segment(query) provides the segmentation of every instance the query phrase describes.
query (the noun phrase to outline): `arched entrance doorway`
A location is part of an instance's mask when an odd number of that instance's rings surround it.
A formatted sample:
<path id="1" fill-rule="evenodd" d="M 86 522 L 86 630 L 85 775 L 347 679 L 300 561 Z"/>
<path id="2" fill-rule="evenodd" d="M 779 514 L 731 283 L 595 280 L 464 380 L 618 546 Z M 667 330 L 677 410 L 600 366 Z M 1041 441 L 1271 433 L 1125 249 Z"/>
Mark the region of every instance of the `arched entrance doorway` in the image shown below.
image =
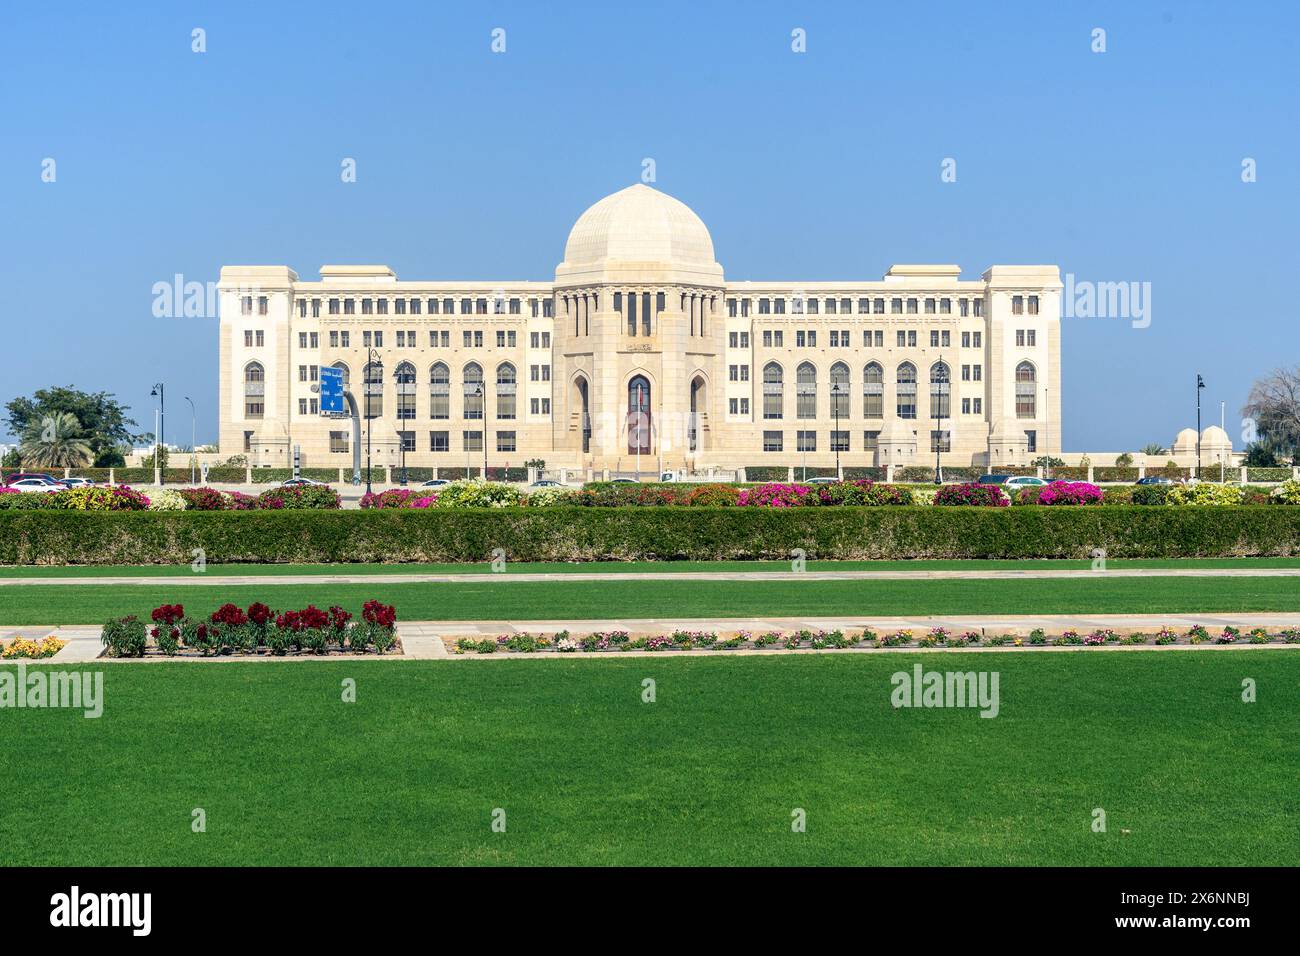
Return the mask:
<path id="1" fill-rule="evenodd" d="M 629 382 L 628 389 L 627 427 L 628 439 L 628 454 L 650 454 L 652 439 L 651 391 L 649 382 L 643 375 L 637 375 Z"/>
<path id="2" fill-rule="evenodd" d="M 689 414 L 687 434 L 689 451 L 695 452 L 701 448 L 701 423 L 707 412 L 707 397 L 706 384 L 702 376 L 698 375 L 691 381 L 689 401 Z"/>
<path id="3" fill-rule="evenodd" d="M 589 386 L 586 378 L 580 375 L 574 379 L 574 394 L 573 407 L 578 416 L 577 423 L 579 431 L 582 453 L 587 455 L 590 451 L 590 443 L 591 431 L 589 401 Z"/>

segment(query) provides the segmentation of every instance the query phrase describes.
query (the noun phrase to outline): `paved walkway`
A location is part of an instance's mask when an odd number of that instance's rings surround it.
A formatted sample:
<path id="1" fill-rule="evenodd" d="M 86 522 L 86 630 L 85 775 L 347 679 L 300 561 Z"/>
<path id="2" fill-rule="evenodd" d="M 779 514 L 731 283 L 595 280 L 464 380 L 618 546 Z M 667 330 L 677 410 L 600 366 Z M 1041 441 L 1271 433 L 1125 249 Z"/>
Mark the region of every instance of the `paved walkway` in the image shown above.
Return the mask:
<path id="1" fill-rule="evenodd" d="M 1210 578 L 1229 577 L 1254 578 L 1300 578 L 1300 568 L 1258 568 L 1114 568 L 1096 572 L 1088 568 L 1066 569 L 906 570 L 776 571 L 626 572 L 450 573 L 384 573 L 362 574 L 332 573 L 313 574 L 213 575 L 196 573 L 187 575 L 42 577 L 0 577 L 0 586 L 118 586 L 309 585 L 427 583 L 469 583 L 667 581 L 814 581 L 927 580 L 987 580 L 1172 577 Z"/>

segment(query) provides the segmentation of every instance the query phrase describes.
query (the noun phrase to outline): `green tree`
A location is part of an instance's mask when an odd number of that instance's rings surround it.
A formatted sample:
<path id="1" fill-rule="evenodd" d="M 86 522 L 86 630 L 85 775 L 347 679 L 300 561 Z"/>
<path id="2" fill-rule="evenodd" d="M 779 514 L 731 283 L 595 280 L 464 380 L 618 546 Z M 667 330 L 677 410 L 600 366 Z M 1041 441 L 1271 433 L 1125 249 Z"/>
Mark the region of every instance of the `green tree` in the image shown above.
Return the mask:
<path id="1" fill-rule="evenodd" d="M 1125 452 L 1117 456 L 1115 460 L 1115 465 L 1118 467 L 1128 467 L 1132 465 L 1133 461 L 1133 457 L 1131 453 Z"/>
<path id="2" fill-rule="evenodd" d="M 52 468 L 67 467 L 82 467 L 91 461 L 91 447 L 80 435 L 80 426 L 76 418 L 67 412 L 52 415 L 32 424 L 24 435 L 20 448 L 21 459 L 27 466 Z"/>
<path id="3" fill-rule="evenodd" d="M 1265 442 L 1256 441 L 1246 446 L 1243 464 L 1250 468 L 1268 468 L 1277 467 L 1279 463 L 1274 449 Z"/>
<path id="4" fill-rule="evenodd" d="M 152 438 L 150 434 L 135 434 L 137 423 L 126 415 L 130 408 L 118 402 L 110 392 L 87 393 L 74 388 L 61 386 L 37 390 L 32 397 L 18 397 L 6 404 L 8 430 L 15 436 L 26 436 L 47 419 L 65 414 L 71 415 L 76 424 L 75 436 L 85 441 L 97 466 L 102 458 L 112 456 L 121 447 Z"/>
<path id="5" fill-rule="evenodd" d="M 1149 443 L 1141 448 L 1141 453 L 1146 456 L 1151 457 L 1157 457 L 1168 454 L 1168 449 L 1164 446 L 1158 443 Z"/>

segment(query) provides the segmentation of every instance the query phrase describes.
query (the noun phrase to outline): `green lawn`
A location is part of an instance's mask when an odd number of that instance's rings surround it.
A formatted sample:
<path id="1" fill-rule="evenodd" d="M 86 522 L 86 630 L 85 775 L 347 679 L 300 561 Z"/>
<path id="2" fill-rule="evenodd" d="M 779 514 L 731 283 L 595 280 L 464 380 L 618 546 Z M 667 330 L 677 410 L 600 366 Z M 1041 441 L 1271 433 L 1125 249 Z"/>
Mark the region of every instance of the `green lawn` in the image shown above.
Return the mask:
<path id="1" fill-rule="evenodd" d="M 537 573 L 722 572 L 790 571 L 789 561 L 665 561 L 661 562 L 624 562 L 510 563 L 504 568 L 507 574 Z M 208 564 L 207 575 L 329 575 L 486 573 L 491 570 L 490 564 Z M 1082 560 L 882 560 L 878 561 L 807 561 L 807 569 L 815 571 L 855 570 L 878 571 L 991 570 L 1050 570 L 1089 569 L 1091 561 Z M 96 566 L 0 566 L 0 578 L 163 576 L 198 577 L 188 564 L 170 565 Z M 1273 557 L 1269 558 L 1206 558 L 1109 560 L 1108 568 L 1176 569 L 1181 568 L 1300 568 L 1300 558 Z"/>
<path id="2" fill-rule="evenodd" d="M 105 711 L 97 721 L 69 711 L 0 709 L 0 774 L 7 798 L 0 819 L 0 863 L 34 865 L 437 864 L 1292 865 L 1300 854 L 1299 797 L 1300 654 L 1259 650 L 1251 653 L 989 654 L 959 663 L 1000 673 L 1000 716 L 982 720 L 974 710 L 898 710 L 891 708 L 889 674 L 913 666 L 952 667 L 954 657 L 805 655 L 778 658 L 105 665 Z M 1258 682 L 1258 703 L 1241 703 L 1241 681 L 1247 675 Z M 357 680 L 357 703 L 340 702 L 342 679 Z M 793 809 L 807 811 L 807 833 L 790 832 Z M 642 679 L 657 681 L 657 702 L 641 703 Z M 506 810 L 506 833 L 489 830 L 494 807 Z M 1107 833 L 1091 832 L 1094 807 L 1107 812 Z M 193 809 L 206 811 L 206 833 L 190 832 Z"/>
<path id="3" fill-rule="evenodd" d="M 282 609 L 313 603 L 322 608 L 336 603 L 355 610 L 371 597 L 396 605 L 399 620 L 512 620 L 778 616 L 1100 613 L 1172 613 L 1300 610 L 1300 578 L 1116 578 L 1098 574 L 1095 579 L 817 581 L 813 580 L 721 581 L 512 581 L 508 579 L 461 583 L 262 584 L 214 587 L 170 587 L 166 585 L 25 585 L 0 588 L 0 625 L 98 624 L 113 616 L 144 614 L 162 603 L 183 603 L 190 615 L 209 613 L 227 600 L 245 606 L 259 600 Z"/>

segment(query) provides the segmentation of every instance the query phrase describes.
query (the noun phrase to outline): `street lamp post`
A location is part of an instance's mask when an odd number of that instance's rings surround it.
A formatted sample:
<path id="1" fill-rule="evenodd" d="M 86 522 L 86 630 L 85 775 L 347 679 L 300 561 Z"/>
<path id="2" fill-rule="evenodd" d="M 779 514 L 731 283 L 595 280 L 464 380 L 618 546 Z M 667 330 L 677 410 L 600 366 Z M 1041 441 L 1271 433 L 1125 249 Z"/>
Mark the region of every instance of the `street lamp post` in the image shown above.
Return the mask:
<path id="1" fill-rule="evenodd" d="M 837 382 L 833 382 L 830 389 L 832 398 L 834 421 L 834 430 L 832 441 L 835 452 L 836 475 L 837 479 L 842 477 L 840 464 L 839 419 L 839 410 L 838 396 L 841 390 L 841 385 Z"/>
<path id="2" fill-rule="evenodd" d="M 191 405 L 192 417 L 191 465 L 191 485 L 195 484 L 195 471 L 197 463 L 196 428 L 196 411 L 194 401 L 186 395 L 185 400 Z"/>
<path id="3" fill-rule="evenodd" d="M 165 476 L 161 460 L 161 449 L 165 441 L 165 389 L 163 383 L 156 383 L 151 391 L 151 397 L 159 397 L 159 433 L 155 437 L 155 466 L 158 470 L 159 480 L 160 485 L 165 484 Z"/>
<path id="4" fill-rule="evenodd" d="M 368 364 L 363 373 L 363 394 L 364 410 L 366 422 L 366 495 L 372 494 L 371 481 L 371 458 L 372 406 L 370 398 L 371 377 L 370 370 L 374 364 L 374 350 L 371 346 L 367 351 Z M 381 367 L 380 381 L 382 384 L 382 365 Z"/>
<path id="5" fill-rule="evenodd" d="M 936 466 L 934 480 L 934 485 L 942 485 L 941 463 L 943 404 L 946 393 L 942 390 L 946 387 L 948 376 L 941 352 L 939 358 L 939 399 L 936 405 L 934 417 L 936 421 L 935 442 Z"/>
<path id="6" fill-rule="evenodd" d="M 483 458 L 482 481 L 487 482 L 488 456 L 486 422 L 486 397 L 485 386 L 483 382 L 478 382 L 474 394 L 481 399 L 482 424 L 481 429 L 481 441 L 483 453 Z"/>
<path id="7" fill-rule="evenodd" d="M 1197 373 L 1197 389 L 1196 394 L 1197 416 L 1196 472 L 1196 478 L 1199 479 L 1201 472 L 1201 390 L 1205 388 L 1205 384 L 1201 375 Z"/>

